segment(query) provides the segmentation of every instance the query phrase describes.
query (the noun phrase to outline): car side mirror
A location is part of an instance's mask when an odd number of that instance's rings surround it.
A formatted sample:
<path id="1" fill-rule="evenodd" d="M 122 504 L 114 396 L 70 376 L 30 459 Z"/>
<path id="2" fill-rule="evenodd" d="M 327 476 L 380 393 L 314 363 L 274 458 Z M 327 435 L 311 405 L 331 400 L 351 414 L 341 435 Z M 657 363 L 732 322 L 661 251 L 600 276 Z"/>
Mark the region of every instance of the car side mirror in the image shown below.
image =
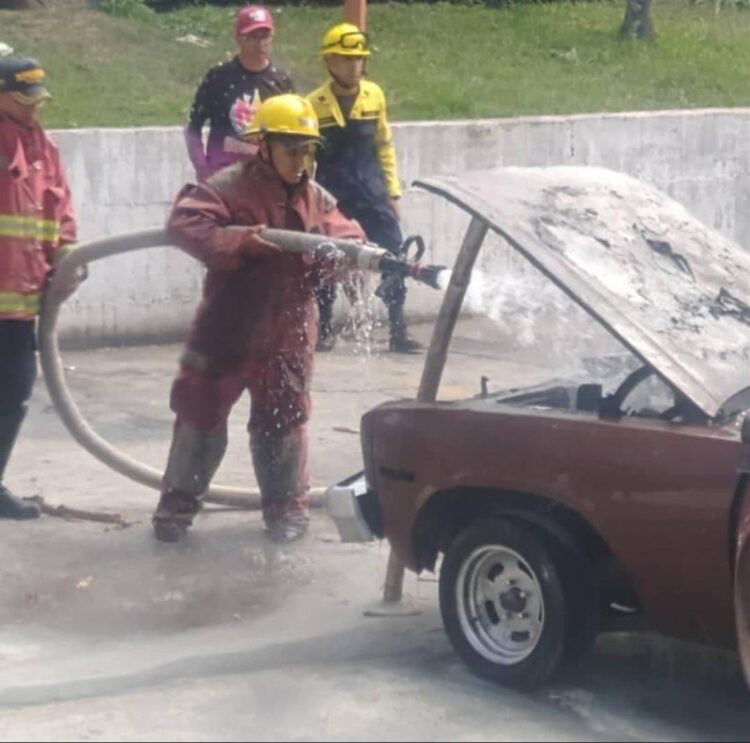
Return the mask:
<path id="1" fill-rule="evenodd" d="M 489 377 L 482 375 L 480 381 L 480 386 L 481 390 L 480 395 L 481 398 L 486 398 L 489 394 L 488 387 Z"/>
<path id="2" fill-rule="evenodd" d="M 602 384 L 587 383 L 579 386 L 576 393 L 576 410 L 596 413 L 600 412 L 600 408 L 602 400 Z"/>

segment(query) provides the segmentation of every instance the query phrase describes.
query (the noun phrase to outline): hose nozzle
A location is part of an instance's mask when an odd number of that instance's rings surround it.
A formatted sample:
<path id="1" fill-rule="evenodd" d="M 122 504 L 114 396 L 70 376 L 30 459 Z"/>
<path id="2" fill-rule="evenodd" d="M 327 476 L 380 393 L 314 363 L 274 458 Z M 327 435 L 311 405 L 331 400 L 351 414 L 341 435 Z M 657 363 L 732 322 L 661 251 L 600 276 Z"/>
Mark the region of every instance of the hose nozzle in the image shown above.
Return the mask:
<path id="1" fill-rule="evenodd" d="M 438 275 L 447 267 L 440 265 L 423 265 L 417 260 L 411 260 L 405 255 L 400 258 L 376 245 L 306 233 L 274 229 L 265 229 L 262 233 L 263 238 L 277 245 L 285 252 L 315 254 L 328 254 L 338 251 L 350 265 L 362 270 L 389 273 L 411 278 L 426 284 L 436 289 L 440 289 Z M 424 251 L 422 247 L 422 251 L 417 253 L 418 258 Z"/>
<path id="2" fill-rule="evenodd" d="M 447 268 L 442 265 L 429 264 L 425 265 L 418 262 L 406 259 L 398 258 L 388 253 L 381 259 L 380 266 L 380 270 L 387 273 L 392 273 L 413 279 L 420 282 L 437 289 L 441 288 L 438 277 L 441 272 Z"/>

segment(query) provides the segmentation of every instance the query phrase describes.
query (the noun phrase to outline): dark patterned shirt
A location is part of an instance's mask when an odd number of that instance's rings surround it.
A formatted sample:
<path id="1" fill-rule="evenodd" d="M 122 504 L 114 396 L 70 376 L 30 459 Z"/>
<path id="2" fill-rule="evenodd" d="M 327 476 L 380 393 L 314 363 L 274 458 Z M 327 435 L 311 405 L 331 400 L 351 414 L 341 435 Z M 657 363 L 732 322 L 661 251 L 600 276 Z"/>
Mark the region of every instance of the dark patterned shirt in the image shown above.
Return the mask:
<path id="1" fill-rule="evenodd" d="M 250 72 L 241 63 L 236 55 L 232 60 L 218 65 L 209 70 L 198 89 L 188 120 L 188 129 L 199 136 L 204 123 L 210 119 L 210 128 L 206 151 L 207 164 L 213 171 L 237 161 L 247 150 L 247 145 L 239 140 L 238 136 L 251 121 L 261 101 L 273 96 L 294 91 L 290 76 L 280 68 L 270 65 L 263 72 Z"/>

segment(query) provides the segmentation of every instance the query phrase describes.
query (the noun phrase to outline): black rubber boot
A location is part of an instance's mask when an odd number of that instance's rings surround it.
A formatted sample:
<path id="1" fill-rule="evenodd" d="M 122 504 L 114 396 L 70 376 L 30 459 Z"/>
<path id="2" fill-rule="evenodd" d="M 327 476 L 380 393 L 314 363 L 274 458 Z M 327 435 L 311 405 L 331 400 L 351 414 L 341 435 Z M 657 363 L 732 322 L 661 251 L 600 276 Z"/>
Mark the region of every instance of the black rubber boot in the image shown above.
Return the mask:
<path id="1" fill-rule="evenodd" d="M 333 329 L 333 307 L 336 297 L 335 286 L 331 285 L 324 285 L 316 288 L 316 297 L 319 313 L 318 337 L 316 345 L 316 351 L 321 352 L 329 352 L 334 348 L 336 340 Z"/>
<path id="2" fill-rule="evenodd" d="M 268 539 L 278 544 L 287 544 L 304 539 L 307 534 L 309 527 L 309 518 L 302 514 L 292 512 L 286 514 L 276 521 L 266 526 L 265 534 Z"/>
<path id="3" fill-rule="evenodd" d="M 23 406 L 13 410 L 0 413 L 0 518 L 23 520 L 38 518 L 41 510 L 34 504 L 26 502 L 15 496 L 1 483 L 16 439 L 27 409 Z"/>
<path id="4" fill-rule="evenodd" d="M 172 489 L 163 491 L 156 511 L 152 518 L 154 535 L 158 541 L 174 543 L 180 541 L 185 535 L 188 528 L 192 525 L 193 519 L 199 512 L 202 506 L 199 500 L 193 495 Z"/>
<path id="5" fill-rule="evenodd" d="M 421 344 L 410 336 L 407 331 L 405 321 L 403 315 L 403 305 L 398 304 L 394 305 L 393 304 L 388 306 L 388 311 L 390 327 L 389 350 L 392 352 L 410 354 L 419 353 L 422 349 Z"/>
<path id="6" fill-rule="evenodd" d="M 251 433 L 251 451 L 256 477 L 260 488 L 264 520 L 266 524 L 266 536 L 276 543 L 288 543 L 304 538 L 308 531 L 309 523 L 307 488 L 307 451 L 308 441 L 306 428 L 302 426 L 281 436 L 257 431 Z"/>
<path id="7" fill-rule="evenodd" d="M 34 504 L 23 500 L 15 496 L 5 487 L 0 484 L 0 518 L 19 520 L 26 520 L 38 518 L 40 515 L 40 509 Z"/>
<path id="8" fill-rule="evenodd" d="M 334 334 L 330 325 L 325 325 L 321 323 L 315 350 L 318 352 L 331 352 L 335 346 L 336 339 Z"/>

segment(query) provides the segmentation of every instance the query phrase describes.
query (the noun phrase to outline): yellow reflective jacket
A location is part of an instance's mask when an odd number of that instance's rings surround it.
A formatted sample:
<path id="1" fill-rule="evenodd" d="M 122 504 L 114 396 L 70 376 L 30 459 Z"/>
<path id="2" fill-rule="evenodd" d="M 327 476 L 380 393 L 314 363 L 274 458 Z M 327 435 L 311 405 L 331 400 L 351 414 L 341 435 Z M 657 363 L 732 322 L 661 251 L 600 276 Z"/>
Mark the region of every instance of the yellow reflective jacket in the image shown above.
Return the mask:
<path id="1" fill-rule="evenodd" d="M 387 116 L 385 96 L 379 85 L 363 79 L 348 118 L 344 119 L 330 80 L 308 95 L 318 117 L 322 142 L 316 157 L 317 162 L 316 179 L 344 205 L 356 210 L 359 205 L 376 206 L 373 202 L 386 201 L 388 197 L 399 197 L 401 193 L 397 172 L 395 149 Z"/>

